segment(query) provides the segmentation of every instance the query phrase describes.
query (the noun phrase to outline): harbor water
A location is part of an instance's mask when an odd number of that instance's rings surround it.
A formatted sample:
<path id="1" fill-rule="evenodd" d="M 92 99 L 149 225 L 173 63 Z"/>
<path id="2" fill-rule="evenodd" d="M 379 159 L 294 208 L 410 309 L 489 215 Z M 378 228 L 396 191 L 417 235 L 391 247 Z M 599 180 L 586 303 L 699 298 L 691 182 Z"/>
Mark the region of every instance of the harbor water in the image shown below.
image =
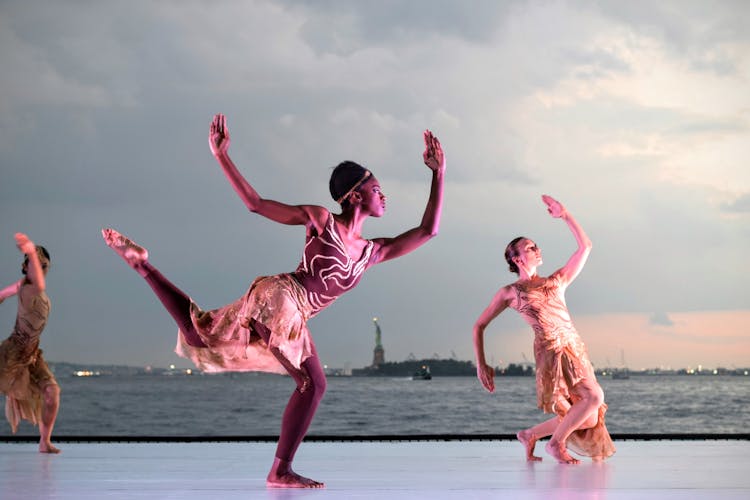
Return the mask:
<path id="1" fill-rule="evenodd" d="M 61 377 L 61 406 L 54 434 L 70 436 L 253 436 L 278 434 L 281 414 L 294 385 L 289 377 L 250 373 L 217 375 Z M 327 391 L 309 433 L 321 435 L 360 436 L 438 434 L 506 434 L 534 424 L 547 417 L 536 408 L 534 377 L 497 377 L 495 393 L 486 393 L 475 377 L 435 377 L 431 380 L 390 377 L 329 377 Z M 608 407 L 607 424 L 611 433 L 744 433 L 750 423 L 750 377 L 736 376 L 635 376 L 622 380 L 600 377 Z M 24 421 L 18 435 L 36 435 L 36 429 Z M 0 435 L 10 435 L 9 425 L 0 425 Z"/>

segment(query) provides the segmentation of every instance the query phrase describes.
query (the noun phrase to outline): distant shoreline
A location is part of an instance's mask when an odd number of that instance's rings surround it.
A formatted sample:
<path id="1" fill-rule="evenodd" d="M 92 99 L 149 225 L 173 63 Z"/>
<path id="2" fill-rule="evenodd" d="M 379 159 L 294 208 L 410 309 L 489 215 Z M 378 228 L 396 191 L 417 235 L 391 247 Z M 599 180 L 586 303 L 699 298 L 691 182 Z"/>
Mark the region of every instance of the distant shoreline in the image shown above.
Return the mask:
<path id="1" fill-rule="evenodd" d="M 347 370 L 335 368 L 326 370 L 329 376 L 356 377 L 411 376 L 423 366 L 428 366 L 432 376 L 476 376 L 476 368 L 473 362 L 450 359 L 422 359 L 383 363 L 377 367 L 366 367 Z M 71 363 L 67 362 L 47 362 L 57 377 L 74 376 L 78 377 L 115 376 L 176 376 L 205 375 L 200 370 L 187 368 L 165 367 L 140 367 L 124 365 Z M 637 370 L 622 368 L 607 368 L 595 369 L 598 377 L 609 377 L 616 373 L 626 372 L 629 376 L 668 376 L 672 375 L 685 376 L 750 376 L 750 367 L 746 368 L 704 368 L 700 370 L 685 368 L 668 370 L 656 368 Z M 518 364 L 512 363 L 504 367 L 496 367 L 496 376 L 534 376 L 534 366 L 528 363 Z M 255 375 L 263 374 L 258 372 L 248 372 Z"/>

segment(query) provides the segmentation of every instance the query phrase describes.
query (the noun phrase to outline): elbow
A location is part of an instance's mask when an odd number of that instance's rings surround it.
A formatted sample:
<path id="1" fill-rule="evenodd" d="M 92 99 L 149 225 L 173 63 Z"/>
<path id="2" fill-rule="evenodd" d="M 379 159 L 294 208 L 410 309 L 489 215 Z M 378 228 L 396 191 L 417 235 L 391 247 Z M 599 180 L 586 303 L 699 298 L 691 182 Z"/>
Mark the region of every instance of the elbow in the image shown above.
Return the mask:
<path id="1" fill-rule="evenodd" d="M 479 322 L 476 322 L 473 328 L 473 337 L 475 340 L 482 337 L 485 329 L 485 325 Z"/>
<path id="2" fill-rule="evenodd" d="M 261 209 L 263 200 L 259 198 L 255 198 L 248 196 L 244 200 L 246 206 L 251 213 L 259 213 Z"/>
<path id="3" fill-rule="evenodd" d="M 427 227 L 422 227 L 423 236 L 427 239 L 429 239 L 433 238 L 438 235 L 439 231 L 439 224 L 435 224 Z"/>

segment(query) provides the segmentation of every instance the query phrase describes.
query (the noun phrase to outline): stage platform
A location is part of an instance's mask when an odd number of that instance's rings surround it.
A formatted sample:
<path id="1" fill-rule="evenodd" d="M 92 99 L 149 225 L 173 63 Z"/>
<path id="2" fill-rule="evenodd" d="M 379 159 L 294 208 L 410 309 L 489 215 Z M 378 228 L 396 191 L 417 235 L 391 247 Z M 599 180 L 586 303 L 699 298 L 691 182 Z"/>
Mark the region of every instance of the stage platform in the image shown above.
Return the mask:
<path id="1" fill-rule="evenodd" d="M 538 463 L 526 463 L 520 443 L 508 440 L 352 441 L 316 441 L 303 443 L 295 461 L 296 471 L 327 483 L 324 490 L 267 490 L 264 481 L 276 444 L 269 442 L 58 442 L 64 453 L 54 456 L 37 453 L 36 443 L 0 441 L 0 500 L 71 499 L 275 499 L 493 499 L 750 499 L 750 440 L 728 440 L 633 440 L 615 441 L 619 452 L 603 464 L 585 460 L 579 465 L 557 465 L 537 446 L 545 461 Z"/>

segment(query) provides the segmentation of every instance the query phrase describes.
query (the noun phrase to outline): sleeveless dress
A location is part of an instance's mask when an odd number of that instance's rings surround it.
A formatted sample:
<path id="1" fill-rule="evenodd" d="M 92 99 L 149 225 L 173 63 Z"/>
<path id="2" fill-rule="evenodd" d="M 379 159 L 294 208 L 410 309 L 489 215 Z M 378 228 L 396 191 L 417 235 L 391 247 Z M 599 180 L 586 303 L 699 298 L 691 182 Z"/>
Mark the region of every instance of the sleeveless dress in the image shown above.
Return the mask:
<path id="1" fill-rule="evenodd" d="M 218 309 L 205 311 L 191 301 L 191 320 L 206 347 L 195 347 L 188 344 L 180 330 L 175 351 L 178 355 L 192 360 L 196 367 L 206 372 L 245 371 L 261 371 L 284 374 L 288 372 L 270 351 L 269 347 L 249 325 L 253 319 L 270 330 L 270 346 L 279 349 L 294 367 L 298 368 L 313 352 L 311 337 L 306 322 L 344 293 L 357 285 L 372 256 L 373 242 L 368 241 L 359 259 L 355 260 L 350 257 L 335 225 L 334 216 L 330 214 L 321 235 L 313 230 L 308 234 L 301 262 L 295 272 L 256 278 L 245 294 L 234 302 Z"/>
<path id="2" fill-rule="evenodd" d="M 534 350 L 536 365 L 536 382 L 538 407 L 547 413 L 554 413 L 561 417 L 565 415 L 570 405 L 582 398 L 575 393 L 575 385 L 585 379 L 597 380 L 584 343 L 574 327 L 565 303 L 564 292 L 567 285 L 563 283 L 558 274 L 554 274 L 546 279 L 545 283 L 537 287 L 527 288 L 514 284 L 515 297 L 510 306 L 518 312 L 532 328 L 534 332 Z M 574 431 L 567 440 L 567 447 L 580 455 L 605 458 L 611 456 L 616 450 L 607 430 L 605 422 L 606 404 L 601 404 L 598 413 L 598 422 L 593 428 Z"/>
<path id="3" fill-rule="evenodd" d="M 6 395 L 5 413 L 14 434 L 21 419 L 26 419 L 36 426 L 41 418 L 44 388 L 52 384 L 57 385 L 57 381 L 45 361 L 39 345 L 42 332 L 46 324 L 50 309 L 50 301 L 45 292 L 35 293 L 31 284 L 23 283 L 18 292 L 18 309 L 16 322 L 12 334 L 0 344 L 0 392 Z"/>

